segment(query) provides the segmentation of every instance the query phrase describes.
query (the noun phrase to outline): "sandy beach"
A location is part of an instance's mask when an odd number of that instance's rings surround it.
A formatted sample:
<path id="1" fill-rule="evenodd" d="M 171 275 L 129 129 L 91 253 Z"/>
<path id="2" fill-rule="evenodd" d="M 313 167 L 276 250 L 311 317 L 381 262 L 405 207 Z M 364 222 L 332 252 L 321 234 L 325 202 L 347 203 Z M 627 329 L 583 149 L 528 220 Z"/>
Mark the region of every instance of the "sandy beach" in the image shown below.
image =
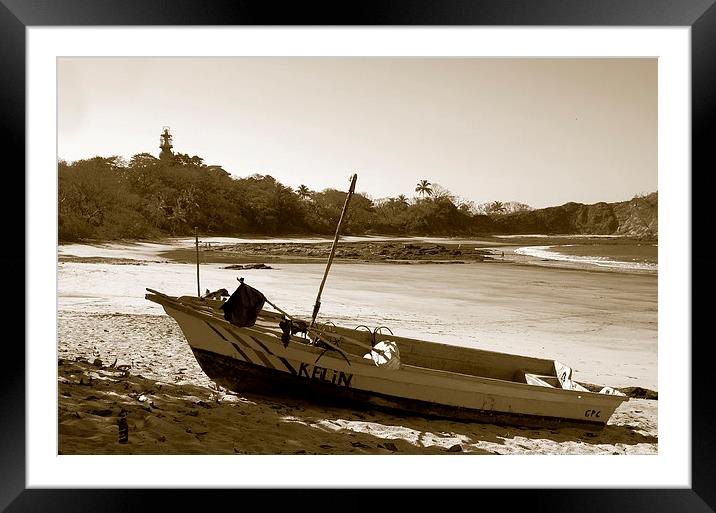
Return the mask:
<path id="1" fill-rule="evenodd" d="M 325 407 L 297 399 L 244 396 L 212 386 L 170 383 L 80 359 L 59 361 L 59 454 L 429 454 L 657 454 L 657 400 L 632 399 L 620 407 L 604 430 L 593 432 L 574 428 L 538 429 L 461 422 L 402 415 L 398 416 L 379 411 L 358 411 Z M 124 418 L 127 422 L 127 443 L 121 443 L 119 421 Z"/>
<path id="2" fill-rule="evenodd" d="M 392 325 L 396 334 L 420 332 L 422 338 L 501 351 L 558 359 L 574 367 L 577 382 L 618 387 L 635 396 L 621 405 L 602 432 L 573 429 L 531 429 L 405 416 L 377 411 L 358 411 L 317 405 L 297 399 L 252 397 L 217 388 L 201 371 L 176 323 L 142 298 L 145 286 L 171 293 L 195 293 L 195 268 L 189 263 L 188 248 L 152 248 L 152 256 L 139 259 L 123 246 L 111 251 L 61 251 L 59 271 L 58 350 L 58 447 L 61 454 L 618 454 L 656 454 L 658 450 L 657 400 L 641 397 L 657 397 L 657 279 L 655 274 L 597 271 L 512 259 L 473 245 L 462 265 L 440 265 L 434 260 L 463 261 L 453 248 L 424 247 L 418 244 L 414 248 L 393 247 L 394 253 L 377 254 L 367 263 L 346 257 L 333 268 L 321 313 L 346 325 L 365 318 Z M 254 245 L 251 254 L 229 255 L 230 251 L 202 251 L 202 288 L 232 287 L 239 273 L 288 311 L 299 312 L 311 306 L 324 265 L 310 260 L 298 264 L 283 254 L 267 255 L 272 249 Z M 232 264 L 269 263 L 271 269 L 225 269 Z M 126 419 L 128 443 L 120 443 L 120 419 Z M 392 255 L 410 266 L 381 262 Z M 323 254 L 307 255 L 323 262 Z"/>

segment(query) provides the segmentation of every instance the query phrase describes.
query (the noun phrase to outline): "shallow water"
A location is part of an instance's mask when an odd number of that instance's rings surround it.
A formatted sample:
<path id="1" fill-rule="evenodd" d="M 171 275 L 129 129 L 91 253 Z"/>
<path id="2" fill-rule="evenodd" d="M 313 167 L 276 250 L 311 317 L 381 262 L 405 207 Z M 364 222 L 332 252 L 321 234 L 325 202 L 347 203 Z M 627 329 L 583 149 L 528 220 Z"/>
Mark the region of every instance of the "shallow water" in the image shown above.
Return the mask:
<path id="1" fill-rule="evenodd" d="M 522 247 L 514 250 L 515 253 L 542 259 L 565 262 L 591 267 L 643 271 L 656 273 L 658 269 L 657 258 L 657 248 L 653 246 L 621 245 L 607 245 L 592 244 L 588 245 L 551 245 Z"/>

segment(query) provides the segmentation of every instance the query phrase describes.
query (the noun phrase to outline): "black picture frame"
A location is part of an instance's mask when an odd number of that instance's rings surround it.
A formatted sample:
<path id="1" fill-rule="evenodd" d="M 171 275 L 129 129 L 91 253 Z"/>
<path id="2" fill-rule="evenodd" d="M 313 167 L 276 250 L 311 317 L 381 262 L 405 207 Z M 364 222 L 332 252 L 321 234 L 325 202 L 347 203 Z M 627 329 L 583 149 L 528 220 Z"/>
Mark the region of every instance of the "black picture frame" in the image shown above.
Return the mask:
<path id="1" fill-rule="evenodd" d="M 710 217 L 703 209 L 709 204 L 712 183 L 714 130 L 712 123 L 716 85 L 716 0 L 489 0 L 365 0 L 353 3 L 314 1 L 278 4 L 273 1 L 191 0 L 0 0 L 0 80 L 2 84 L 0 133 L 8 163 L 3 179 L 14 192 L 2 204 L 6 241 L 12 241 L 12 254 L 0 257 L 6 270 L 6 290 L 21 291 L 24 305 L 27 294 L 19 268 L 31 273 L 25 262 L 25 225 L 17 222 L 18 212 L 25 212 L 25 154 L 25 81 L 26 59 L 25 28 L 35 26 L 190 25 L 306 25 L 583 26 L 679 26 L 691 28 L 692 131 L 692 241 L 711 232 Z M 3 345 L 4 369 L 0 423 L 0 507 L 7 511 L 142 511 L 158 507 L 188 509 L 205 508 L 220 501 L 246 506 L 265 495 L 286 506 L 307 498 L 310 490 L 270 490 L 26 489 L 25 389 L 25 349 L 17 337 L 6 336 Z M 710 337 L 690 341 L 669 341 L 669 343 L 690 343 L 692 360 L 692 487 L 683 489 L 645 488 L 449 490 L 450 504 L 479 499 L 484 508 L 493 498 L 501 504 L 537 511 L 713 512 L 716 505 L 716 427 L 711 389 Z M 692 304 L 692 334 L 703 324 L 714 280 L 707 266 L 711 260 L 706 252 L 695 252 L 693 242 L 690 251 L 692 266 Z M 318 490 L 321 504 L 368 507 L 381 503 L 384 496 L 373 490 L 368 498 L 359 490 Z M 408 490 L 401 499 L 424 501 L 437 490 Z M 11 296 L 15 309 L 20 300 L 16 292 Z M 347 501 L 345 496 L 353 494 L 362 500 Z M 15 313 L 15 325 L 26 335 Z"/>

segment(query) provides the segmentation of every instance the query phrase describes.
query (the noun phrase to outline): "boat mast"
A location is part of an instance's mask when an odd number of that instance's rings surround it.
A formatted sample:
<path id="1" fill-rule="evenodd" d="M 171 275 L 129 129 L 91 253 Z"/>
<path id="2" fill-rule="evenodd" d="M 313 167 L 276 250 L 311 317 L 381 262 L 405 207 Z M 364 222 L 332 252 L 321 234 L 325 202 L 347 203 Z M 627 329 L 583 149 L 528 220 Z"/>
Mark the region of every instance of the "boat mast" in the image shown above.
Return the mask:
<path id="1" fill-rule="evenodd" d="M 196 259 L 196 264 L 197 286 L 197 298 L 201 298 L 200 280 L 199 267 L 199 250 L 198 231 L 198 227 L 195 227 L 195 237 Z"/>
<path id="2" fill-rule="evenodd" d="M 320 299 L 330 267 L 332 263 L 342 227 L 350 200 L 354 192 L 357 178 L 357 174 L 354 174 L 351 178 L 351 183 L 339 221 L 325 272 L 321 283 L 313 310 L 310 327 L 313 327 L 316 318 L 321 305 Z"/>

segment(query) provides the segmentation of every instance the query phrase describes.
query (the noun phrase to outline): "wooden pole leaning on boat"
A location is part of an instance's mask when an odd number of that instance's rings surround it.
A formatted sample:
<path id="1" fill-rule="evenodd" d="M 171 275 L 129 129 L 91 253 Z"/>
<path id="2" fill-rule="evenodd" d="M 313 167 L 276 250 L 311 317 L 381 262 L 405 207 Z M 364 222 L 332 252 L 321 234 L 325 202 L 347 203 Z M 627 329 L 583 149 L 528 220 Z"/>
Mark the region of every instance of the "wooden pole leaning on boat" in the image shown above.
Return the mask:
<path id="1" fill-rule="evenodd" d="M 343 224 L 350 200 L 354 192 L 357 179 L 357 174 L 353 174 L 349 190 L 346 199 L 338 224 L 333 243 L 324 275 L 320 285 L 315 305 L 314 305 L 310 327 L 313 327 L 321 304 L 320 300 L 327 276 L 334 257 L 341 230 Z"/>
<path id="2" fill-rule="evenodd" d="M 276 306 L 276 305 L 266 298 L 265 299 L 266 303 L 267 303 L 284 316 L 289 319 L 291 320 L 295 319 L 291 315 L 287 313 L 283 310 Z"/>

